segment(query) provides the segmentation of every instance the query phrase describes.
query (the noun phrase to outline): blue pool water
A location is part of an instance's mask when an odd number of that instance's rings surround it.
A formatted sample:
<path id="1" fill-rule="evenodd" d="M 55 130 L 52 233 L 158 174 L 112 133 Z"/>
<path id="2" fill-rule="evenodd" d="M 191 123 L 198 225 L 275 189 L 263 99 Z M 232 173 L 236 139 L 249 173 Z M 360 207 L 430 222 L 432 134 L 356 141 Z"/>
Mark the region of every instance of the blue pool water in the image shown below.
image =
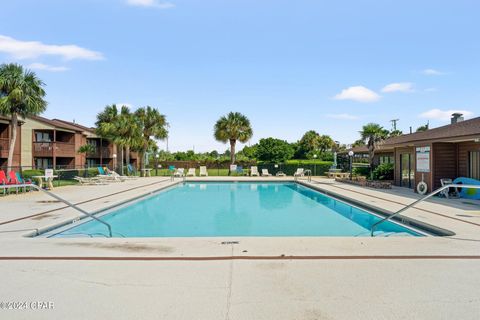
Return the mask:
<path id="1" fill-rule="evenodd" d="M 370 226 L 381 218 L 311 189 L 295 183 L 241 183 L 191 183 L 181 184 L 118 209 L 101 217 L 111 225 L 115 236 L 136 237 L 206 237 L 229 236 L 369 236 Z M 55 237 L 67 237 L 87 235 L 99 236 L 107 234 L 105 226 L 92 220 L 71 227 L 59 233 L 53 233 Z M 381 235 L 404 235 L 419 236 L 420 234 L 393 222 L 387 222 L 380 225 L 377 231 Z"/>

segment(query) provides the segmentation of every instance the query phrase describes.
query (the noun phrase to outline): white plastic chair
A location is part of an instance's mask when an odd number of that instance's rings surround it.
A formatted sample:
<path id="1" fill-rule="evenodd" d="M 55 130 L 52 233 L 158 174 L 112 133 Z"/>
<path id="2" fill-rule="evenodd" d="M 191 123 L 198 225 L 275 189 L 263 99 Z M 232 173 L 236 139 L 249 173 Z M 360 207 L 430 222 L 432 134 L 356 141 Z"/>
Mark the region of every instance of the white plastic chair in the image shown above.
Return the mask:
<path id="1" fill-rule="evenodd" d="M 294 174 L 294 177 L 303 177 L 304 175 L 304 168 L 297 168 L 297 170 Z"/>
<path id="2" fill-rule="evenodd" d="M 183 177 L 185 174 L 184 170 L 185 172 L 185 169 L 183 168 L 178 168 L 174 174 L 175 177 Z"/>
<path id="3" fill-rule="evenodd" d="M 200 166 L 200 171 L 199 176 L 207 176 L 208 178 L 208 174 L 207 167 L 205 166 Z"/>
<path id="4" fill-rule="evenodd" d="M 268 169 L 262 169 L 262 176 L 273 176 L 269 173 Z"/>
<path id="5" fill-rule="evenodd" d="M 251 169 L 250 175 L 253 176 L 259 176 L 258 167 L 256 166 L 252 166 Z"/>
<path id="6" fill-rule="evenodd" d="M 187 173 L 186 176 L 191 176 L 195 177 L 196 175 L 195 168 L 189 168 Z"/>

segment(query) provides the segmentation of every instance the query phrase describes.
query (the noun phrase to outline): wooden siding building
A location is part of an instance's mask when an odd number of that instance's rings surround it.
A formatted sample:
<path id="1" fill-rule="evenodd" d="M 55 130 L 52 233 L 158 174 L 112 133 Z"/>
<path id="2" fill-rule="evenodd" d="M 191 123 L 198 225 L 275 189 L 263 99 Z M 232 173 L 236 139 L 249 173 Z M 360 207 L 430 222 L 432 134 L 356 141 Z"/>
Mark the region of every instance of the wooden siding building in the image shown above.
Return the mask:
<path id="1" fill-rule="evenodd" d="M 380 163 L 381 157 L 391 155 L 394 160 L 394 185 L 410 188 L 414 188 L 422 181 L 427 182 L 429 192 L 441 186 L 440 179 L 445 178 L 454 179 L 458 177 L 467 177 L 480 179 L 480 117 L 465 120 L 458 114 L 453 114 L 451 124 L 415 133 L 389 138 L 379 145 L 375 155 L 376 163 Z M 355 153 L 368 153 L 367 147 L 353 148 Z"/>

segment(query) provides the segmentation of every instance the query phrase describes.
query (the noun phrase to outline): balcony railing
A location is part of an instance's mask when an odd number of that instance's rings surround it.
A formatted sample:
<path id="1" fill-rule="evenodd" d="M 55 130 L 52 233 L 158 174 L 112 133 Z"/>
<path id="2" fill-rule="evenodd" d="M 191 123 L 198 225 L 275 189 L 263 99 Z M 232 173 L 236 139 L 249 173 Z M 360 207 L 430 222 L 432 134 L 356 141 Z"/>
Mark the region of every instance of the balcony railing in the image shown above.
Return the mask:
<path id="1" fill-rule="evenodd" d="M 87 157 L 90 158 L 112 158 L 113 154 L 112 150 L 110 148 L 106 147 L 96 147 L 95 151 L 91 153 L 88 153 Z"/>
<path id="2" fill-rule="evenodd" d="M 75 157 L 76 154 L 75 145 L 74 143 L 66 142 L 33 142 L 33 153 L 35 157 L 53 157 L 55 149 L 55 157 Z"/>

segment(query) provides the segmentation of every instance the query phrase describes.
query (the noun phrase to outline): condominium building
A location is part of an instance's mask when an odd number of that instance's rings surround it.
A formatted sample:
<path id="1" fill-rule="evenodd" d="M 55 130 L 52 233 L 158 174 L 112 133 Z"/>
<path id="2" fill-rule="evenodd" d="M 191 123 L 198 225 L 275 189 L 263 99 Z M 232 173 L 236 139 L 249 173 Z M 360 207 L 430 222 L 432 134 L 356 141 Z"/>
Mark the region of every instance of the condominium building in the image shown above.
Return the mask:
<path id="1" fill-rule="evenodd" d="M 117 158 L 117 148 L 112 142 L 96 135 L 94 129 L 76 123 L 58 119 L 48 119 L 37 115 L 20 120 L 18 129 L 12 166 L 26 169 L 63 168 L 68 169 L 81 168 L 86 165 L 90 167 L 97 166 L 105 166 L 114 167 L 119 165 L 116 161 L 121 161 L 119 154 Z M 0 116 L 0 167 L 6 167 L 11 133 L 11 123 L 8 117 Z M 94 145 L 93 152 L 87 154 L 79 153 L 79 148 L 86 144 Z M 138 154 L 133 151 L 130 155 L 130 163 L 136 165 Z"/>

